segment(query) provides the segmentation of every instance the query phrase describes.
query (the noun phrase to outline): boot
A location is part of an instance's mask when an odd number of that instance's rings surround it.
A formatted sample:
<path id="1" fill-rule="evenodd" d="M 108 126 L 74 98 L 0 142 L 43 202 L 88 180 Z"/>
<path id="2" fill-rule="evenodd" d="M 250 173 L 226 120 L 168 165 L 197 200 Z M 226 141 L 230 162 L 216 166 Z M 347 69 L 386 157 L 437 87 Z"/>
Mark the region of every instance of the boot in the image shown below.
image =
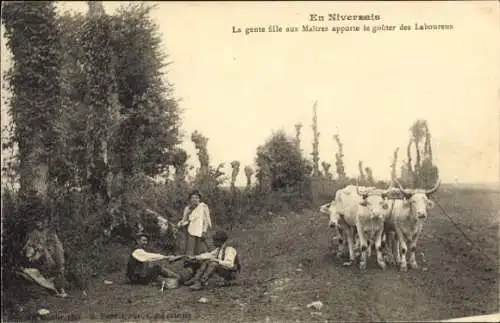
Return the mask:
<path id="1" fill-rule="evenodd" d="M 195 291 L 203 289 L 203 284 L 199 282 L 197 282 L 195 283 L 189 287 L 192 290 L 197 290 Z"/>
<path id="2" fill-rule="evenodd" d="M 193 285 L 201 279 L 202 275 L 206 269 L 204 271 L 203 268 L 198 268 L 198 269 L 190 279 L 185 282 L 184 281 L 184 285 L 189 286 Z"/>
<path id="3" fill-rule="evenodd" d="M 199 281 L 195 283 L 189 287 L 191 290 L 195 290 L 196 291 L 201 290 L 207 285 L 207 281 L 205 280 L 201 281 Z"/>

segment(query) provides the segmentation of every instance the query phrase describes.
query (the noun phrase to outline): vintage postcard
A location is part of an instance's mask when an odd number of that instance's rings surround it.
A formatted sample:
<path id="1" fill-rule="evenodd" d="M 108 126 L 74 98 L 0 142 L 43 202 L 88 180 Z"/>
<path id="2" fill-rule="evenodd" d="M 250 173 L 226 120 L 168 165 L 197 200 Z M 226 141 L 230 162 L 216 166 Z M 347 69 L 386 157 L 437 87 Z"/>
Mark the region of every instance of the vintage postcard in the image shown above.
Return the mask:
<path id="1" fill-rule="evenodd" d="M 497 1 L 259 1 L 233 2 L 9 1 L 2 3 L 1 29 L 2 115 L 2 319 L 8 321 L 33 320 L 251 322 L 499 321 L 500 83 L 500 7 Z"/>

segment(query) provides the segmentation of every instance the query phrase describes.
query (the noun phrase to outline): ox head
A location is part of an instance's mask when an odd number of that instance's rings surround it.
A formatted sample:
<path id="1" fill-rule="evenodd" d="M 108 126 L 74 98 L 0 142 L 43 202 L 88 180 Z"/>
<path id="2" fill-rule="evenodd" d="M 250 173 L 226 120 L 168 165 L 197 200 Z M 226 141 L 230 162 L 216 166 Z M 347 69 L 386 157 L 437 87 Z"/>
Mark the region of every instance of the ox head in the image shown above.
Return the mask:
<path id="1" fill-rule="evenodd" d="M 434 208 L 434 203 L 428 198 L 437 191 L 441 183 L 439 178 L 431 189 L 404 189 L 398 181 L 396 181 L 399 189 L 403 195 L 405 199 L 404 207 L 408 207 L 412 210 L 412 214 L 419 219 L 425 219 L 427 216 L 427 210 Z"/>
<path id="2" fill-rule="evenodd" d="M 320 213 L 326 214 L 329 215 L 329 225 L 331 228 L 335 228 L 338 226 L 340 217 L 335 208 L 335 203 L 333 200 L 332 202 L 325 204 L 320 207 Z"/>
<path id="3" fill-rule="evenodd" d="M 389 205 L 387 201 L 387 190 L 372 189 L 368 191 L 362 192 L 360 191 L 358 186 L 356 186 L 356 190 L 358 194 L 362 197 L 362 200 L 358 203 L 362 206 L 368 209 L 370 214 L 373 219 L 384 219 L 389 212 Z"/>

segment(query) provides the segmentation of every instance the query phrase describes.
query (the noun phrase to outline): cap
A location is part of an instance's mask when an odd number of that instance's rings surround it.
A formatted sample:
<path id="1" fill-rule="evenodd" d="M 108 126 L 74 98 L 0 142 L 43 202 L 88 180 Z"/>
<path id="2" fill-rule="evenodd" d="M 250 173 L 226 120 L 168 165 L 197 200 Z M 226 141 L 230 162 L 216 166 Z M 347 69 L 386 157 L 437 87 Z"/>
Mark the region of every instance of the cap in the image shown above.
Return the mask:
<path id="1" fill-rule="evenodd" d="M 225 242 L 228 238 L 228 235 L 223 231 L 218 231 L 212 236 L 213 240 Z"/>

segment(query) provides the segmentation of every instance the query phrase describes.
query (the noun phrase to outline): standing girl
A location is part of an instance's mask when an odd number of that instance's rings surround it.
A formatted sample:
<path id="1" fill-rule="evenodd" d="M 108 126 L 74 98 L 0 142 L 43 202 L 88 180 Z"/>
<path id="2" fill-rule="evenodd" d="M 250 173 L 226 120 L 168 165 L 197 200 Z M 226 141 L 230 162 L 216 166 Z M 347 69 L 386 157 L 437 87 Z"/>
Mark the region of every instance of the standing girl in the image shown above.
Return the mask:
<path id="1" fill-rule="evenodd" d="M 197 190 L 193 190 L 189 196 L 189 204 L 185 207 L 182 220 L 178 224 L 179 228 L 183 227 L 186 228 L 186 238 L 184 248 L 184 254 L 192 256 L 199 254 L 201 251 L 201 245 L 204 241 L 207 232 L 212 226 L 209 208 L 205 203 L 201 201 L 201 193 Z"/>

